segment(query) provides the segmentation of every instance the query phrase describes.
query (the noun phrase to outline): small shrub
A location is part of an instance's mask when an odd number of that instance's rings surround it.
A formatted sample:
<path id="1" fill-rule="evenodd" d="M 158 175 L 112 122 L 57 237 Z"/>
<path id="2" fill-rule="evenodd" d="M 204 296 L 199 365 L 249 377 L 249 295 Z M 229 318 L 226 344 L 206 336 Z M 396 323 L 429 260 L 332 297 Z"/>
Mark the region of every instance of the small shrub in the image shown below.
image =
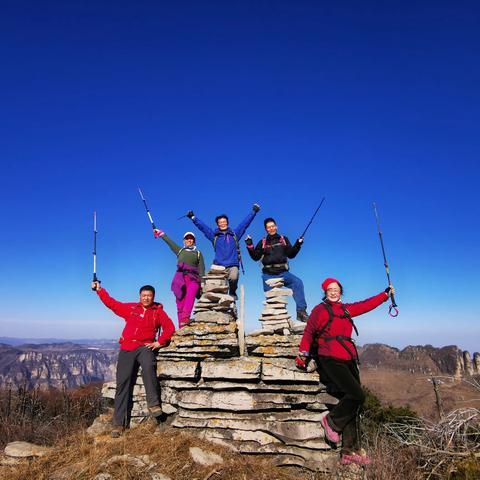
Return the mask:
<path id="1" fill-rule="evenodd" d="M 0 447 L 4 447 L 9 442 L 17 440 L 28 441 L 45 445 L 52 445 L 60 438 L 88 425 L 100 414 L 102 409 L 101 392 L 101 384 L 92 384 L 70 390 L 60 390 L 56 389 L 42 390 L 38 388 L 28 389 L 24 387 L 15 388 L 11 387 L 0 389 Z"/>

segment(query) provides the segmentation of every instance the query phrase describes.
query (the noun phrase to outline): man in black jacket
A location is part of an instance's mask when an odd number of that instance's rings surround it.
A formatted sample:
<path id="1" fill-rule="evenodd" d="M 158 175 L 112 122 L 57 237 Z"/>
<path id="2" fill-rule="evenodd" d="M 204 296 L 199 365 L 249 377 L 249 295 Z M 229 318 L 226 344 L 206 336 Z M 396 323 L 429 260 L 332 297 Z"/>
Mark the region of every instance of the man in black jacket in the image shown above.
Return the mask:
<path id="1" fill-rule="evenodd" d="M 268 218 L 263 222 L 268 235 L 256 244 L 255 248 L 250 235 L 246 239 L 247 250 L 251 258 L 255 261 L 261 260 L 263 265 L 262 275 L 264 291 L 268 291 L 272 288 L 264 282 L 272 278 L 283 278 L 285 285 L 293 290 L 293 297 L 296 303 L 297 313 L 297 320 L 305 322 L 308 320 L 307 307 L 304 291 L 304 286 L 302 280 L 289 272 L 288 258 L 292 259 L 297 255 L 303 242 L 303 238 L 299 238 L 292 247 L 287 237 L 278 234 L 276 222 L 273 218 Z"/>

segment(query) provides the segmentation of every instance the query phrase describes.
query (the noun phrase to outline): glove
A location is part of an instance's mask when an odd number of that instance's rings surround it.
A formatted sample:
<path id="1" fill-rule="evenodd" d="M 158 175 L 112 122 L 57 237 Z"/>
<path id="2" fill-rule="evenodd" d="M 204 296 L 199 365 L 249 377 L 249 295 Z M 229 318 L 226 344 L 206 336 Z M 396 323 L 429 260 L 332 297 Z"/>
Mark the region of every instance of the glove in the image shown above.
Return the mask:
<path id="1" fill-rule="evenodd" d="M 253 245 L 253 241 L 250 235 L 247 235 L 246 239 L 245 237 L 245 242 L 247 246 L 251 246 Z"/>
<path id="2" fill-rule="evenodd" d="M 302 237 L 298 238 L 297 242 L 300 244 L 303 244 L 304 240 L 304 239 L 305 238 Z"/>
<path id="3" fill-rule="evenodd" d="M 295 359 L 295 361 L 297 369 L 304 371 L 307 371 L 307 368 L 308 358 L 302 354 L 299 354 Z"/>
<path id="4" fill-rule="evenodd" d="M 97 291 L 101 289 L 101 281 L 99 280 L 92 282 L 91 287 L 93 291 Z"/>
<path id="5" fill-rule="evenodd" d="M 389 298 L 393 293 L 394 295 L 394 289 L 392 285 L 389 285 L 385 290 L 385 292 L 388 296 Z"/>
<path id="6" fill-rule="evenodd" d="M 255 203 L 256 204 L 253 204 L 252 208 L 255 213 L 258 213 L 256 212 L 260 211 L 260 207 L 259 205 Z"/>
<path id="7" fill-rule="evenodd" d="M 154 229 L 154 237 L 156 238 L 163 237 L 165 234 L 162 230 L 156 229 Z"/>
<path id="8" fill-rule="evenodd" d="M 192 219 L 194 216 L 194 212 L 191 210 L 189 210 L 186 215 L 188 218 Z"/>

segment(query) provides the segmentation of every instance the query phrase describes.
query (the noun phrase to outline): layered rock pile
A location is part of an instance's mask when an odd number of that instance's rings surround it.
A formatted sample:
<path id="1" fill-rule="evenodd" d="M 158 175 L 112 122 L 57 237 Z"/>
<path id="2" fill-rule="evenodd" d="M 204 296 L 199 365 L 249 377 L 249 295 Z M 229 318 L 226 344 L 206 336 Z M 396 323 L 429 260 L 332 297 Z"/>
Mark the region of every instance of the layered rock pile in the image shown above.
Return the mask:
<path id="1" fill-rule="evenodd" d="M 289 328 L 293 325 L 290 314 L 287 312 L 288 297 L 292 295 L 293 291 L 287 288 L 281 288 L 284 286 L 284 282 L 283 278 L 274 278 L 266 280 L 266 282 L 272 289 L 266 292 L 265 293 L 266 300 L 263 302 L 264 308 L 259 319 L 262 324 L 262 329 L 287 335 L 290 333 Z"/>
<path id="2" fill-rule="evenodd" d="M 276 320 L 274 313 L 265 313 L 274 328 L 266 328 L 264 319 L 261 331 L 245 337 L 248 357 L 239 357 L 237 324 L 233 314 L 214 310 L 219 304 L 212 302 L 208 307 L 201 305 L 191 324 L 176 332 L 169 347 L 161 350 L 158 356 L 158 373 L 161 387 L 162 409 L 169 415 L 172 427 L 186 429 L 202 437 L 228 446 L 241 452 L 275 455 L 279 463 L 304 466 L 313 470 L 329 470 L 329 462 L 336 458 L 324 439 L 320 421 L 327 411 L 326 405 L 336 403 L 335 399 L 327 394 L 316 373 L 304 373 L 296 369 L 294 359 L 297 353 L 300 336 L 292 333 L 290 323 L 281 312 Z M 140 421 L 147 413 L 141 378 L 139 378 L 134 393 L 134 407 L 132 414 L 134 423 Z M 270 298 L 281 299 L 271 303 L 286 305 L 282 299 L 288 295 L 280 295 L 276 285 Z M 108 383 L 104 388 L 104 396 L 114 397 L 114 385 Z M 283 311 L 286 307 L 276 308 Z"/>
<path id="3" fill-rule="evenodd" d="M 233 297 L 227 294 L 229 289 L 227 279 L 227 275 L 225 267 L 216 265 L 212 265 L 209 270 L 203 278 L 203 293 L 194 308 L 194 313 L 209 311 L 215 311 L 226 312 L 230 310 L 234 301 Z"/>
<path id="4" fill-rule="evenodd" d="M 264 307 L 259 318 L 263 328 L 251 332 L 250 336 L 264 336 L 273 334 L 277 334 L 290 337 L 286 342 L 291 343 L 297 339 L 290 336 L 293 334 L 303 333 L 306 323 L 293 321 L 287 309 L 288 299 L 294 292 L 288 288 L 284 288 L 284 278 L 272 278 L 265 281 L 272 288 L 265 293 L 265 299 L 263 302 Z M 267 343 L 267 345 L 272 344 L 272 337 Z M 283 345 L 285 341 L 280 341 Z M 278 337 L 273 338 L 278 339 Z"/>

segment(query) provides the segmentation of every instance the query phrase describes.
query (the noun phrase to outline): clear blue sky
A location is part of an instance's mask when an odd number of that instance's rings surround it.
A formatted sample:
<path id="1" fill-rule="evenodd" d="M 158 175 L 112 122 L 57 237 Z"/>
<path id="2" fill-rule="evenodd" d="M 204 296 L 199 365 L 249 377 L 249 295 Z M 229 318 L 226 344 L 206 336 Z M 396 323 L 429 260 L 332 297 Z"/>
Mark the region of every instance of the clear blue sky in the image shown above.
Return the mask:
<path id="1" fill-rule="evenodd" d="M 276 217 L 280 231 L 294 241 L 324 194 L 327 200 L 290 269 L 304 280 L 310 310 L 321 298 L 320 282 L 327 276 L 337 276 L 346 288 L 345 301 L 361 300 L 386 288 L 386 281 L 371 203 L 377 201 L 401 315 L 391 320 L 386 305 L 358 320 L 361 343 L 379 341 L 400 347 L 410 344 L 458 345 L 471 351 L 480 349 L 479 286 L 479 214 L 480 8 L 476 2 L 322 2 L 306 1 L 222 2 L 30 1 L 3 1 L 0 20 L 1 102 L 0 257 L 1 335 L 21 337 L 117 338 L 123 323 L 103 307 L 91 291 L 92 211 L 98 211 L 98 275 L 112 295 L 123 301 L 135 300 L 140 284 L 153 283 L 168 313 L 175 319 L 174 299 L 169 287 L 176 259 L 161 240 L 154 240 L 136 188 L 142 186 L 158 226 L 180 242 L 183 232 L 195 227 L 186 219 L 176 220 L 190 208 L 211 225 L 216 214 L 227 212 L 234 227 L 257 201 L 263 209 L 249 230 L 256 241 L 263 235 L 263 217 Z M 257 328 L 262 296 L 259 267 L 244 252 L 247 330 Z M 199 244 L 209 262 L 213 259 L 211 244 L 199 235 Z"/>

